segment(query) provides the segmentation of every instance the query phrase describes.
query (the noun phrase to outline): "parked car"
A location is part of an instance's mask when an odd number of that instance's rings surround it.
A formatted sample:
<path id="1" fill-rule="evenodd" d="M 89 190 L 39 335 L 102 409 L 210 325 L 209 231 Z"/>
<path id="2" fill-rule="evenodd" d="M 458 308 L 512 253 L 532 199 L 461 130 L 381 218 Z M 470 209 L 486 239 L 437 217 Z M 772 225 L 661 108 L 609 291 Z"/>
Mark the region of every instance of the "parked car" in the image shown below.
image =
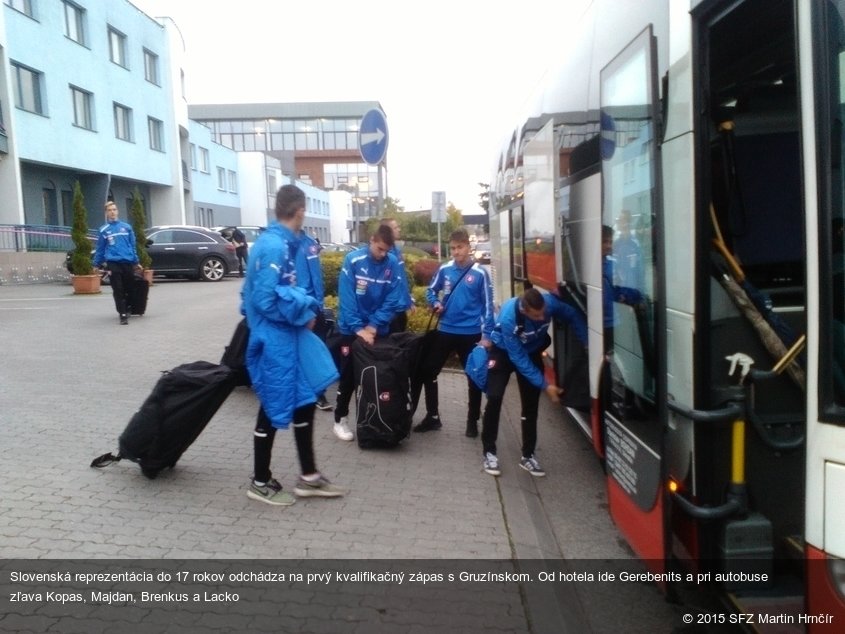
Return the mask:
<path id="1" fill-rule="evenodd" d="M 223 237 L 220 233 L 203 227 L 185 226 L 154 226 L 147 231 L 147 238 L 153 242 L 148 248 L 148 252 L 152 259 L 152 266 L 156 275 L 177 276 L 182 275 L 206 281 L 218 281 L 232 271 L 237 271 L 238 263 L 234 245 Z"/>
<path id="2" fill-rule="evenodd" d="M 179 225 L 152 227 L 145 232 L 149 243 L 147 249 L 152 261 L 151 266 L 157 276 L 183 276 L 206 281 L 218 281 L 232 271 L 237 271 L 238 263 L 234 245 L 217 232 L 203 227 Z M 66 265 L 69 272 L 73 273 L 71 262 L 71 252 L 67 252 Z"/>
<path id="3" fill-rule="evenodd" d="M 332 243 L 328 242 L 326 243 L 321 243 L 321 250 L 328 252 L 344 252 L 342 253 L 350 252 L 356 248 L 352 246 L 347 244 Z"/>
<path id="4" fill-rule="evenodd" d="M 489 264 L 491 261 L 491 242 L 478 242 L 475 249 L 474 254 L 475 259 L 479 262 L 485 264 Z"/>
<path id="5" fill-rule="evenodd" d="M 243 232 L 246 238 L 247 247 L 251 249 L 261 232 L 263 232 L 266 227 L 256 226 L 238 226 L 237 228 Z M 219 233 L 227 240 L 230 241 L 235 226 L 220 226 L 210 229 Z"/>

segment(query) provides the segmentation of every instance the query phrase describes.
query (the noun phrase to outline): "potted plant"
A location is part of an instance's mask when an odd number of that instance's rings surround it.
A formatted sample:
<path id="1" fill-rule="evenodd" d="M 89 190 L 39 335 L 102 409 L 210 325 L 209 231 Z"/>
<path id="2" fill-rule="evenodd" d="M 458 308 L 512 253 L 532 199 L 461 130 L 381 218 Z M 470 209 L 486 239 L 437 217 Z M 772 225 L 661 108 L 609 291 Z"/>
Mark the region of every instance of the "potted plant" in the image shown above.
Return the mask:
<path id="1" fill-rule="evenodd" d="M 89 294 L 100 293 L 101 280 L 100 276 L 94 272 L 91 257 L 92 244 L 88 236 L 87 211 L 84 204 L 84 199 L 80 184 L 77 180 L 74 185 L 73 202 L 73 222 L 71 235 L 74 246 L 71 262 L 73 271 L 72 282 L 75 294 Z"/>
<path id="2" fill-rule="evenodd" d="M 133 192 L 131 214 L 131 223 L 136 239 L 136 251 L 141 265 L 143 269 L 144 278 L 152 285 L 154 272 L 151 267 L 152 260 L 147 250 L 146 225 L 146 219 L 144 207 L 138 188 L 136 187 Z"/>

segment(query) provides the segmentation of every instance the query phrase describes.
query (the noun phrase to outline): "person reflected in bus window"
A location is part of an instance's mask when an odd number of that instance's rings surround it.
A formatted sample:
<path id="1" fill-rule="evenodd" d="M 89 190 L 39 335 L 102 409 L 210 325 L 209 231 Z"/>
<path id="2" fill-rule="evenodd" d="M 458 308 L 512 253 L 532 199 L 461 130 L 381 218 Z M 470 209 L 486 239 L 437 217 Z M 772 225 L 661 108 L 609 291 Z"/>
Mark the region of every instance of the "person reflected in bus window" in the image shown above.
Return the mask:
<path id="1" fill-rule="evenodd" d="M 615 276 L 614 280 L 617 285 L 640 290 L 644 290 L 644 273 L 642 248 L 633 231 L 633 221 L 631 211 L 623 208 L 617 219 L 617 228 L 618 234 L 612 246 L 613 255 L 615 262 Z"/>
<path id="2" fill-rule="evenodd" d="M 642 303 L 642 295 L 639 290 L 621 285 L 615 283 L 614 261 L 614 229 L 608 225 L 602 225 L 602 284 L 603 306 L 603 319 L 605 354 L 612 354 L 614 339 L 614 328 L 617 322 L 613 303 L 621 303 L 633 306 Z"/>
<path id="3" fill-rule="evenodd" d="M 553 318 L 569 324 L 582 346 L 587 347 L 587 331 L 585 319 L 579 311 L 550 293 L 543 293 L 531 287 L 519 297 L 504 302 L 491 336 L 492 344 L 489 349 L 487 385 L 487 402 L 482 421 L 483 470 L 493 476 L 501 475 L 496 446 L 501 409 L 505 392 L 511 373 L 516 371 L 521 403 L 522 457 L 519 464 L 533 476 L 544 476 L 545 472 L 534 455 L 537 438 L 537 420 L 540 394 L 544 391 L 553 403 L 558 403 L 563 390 L 556 385 L 548 383 L 544 374 L 542 353 L 552 342 L 547 330 Z"/>

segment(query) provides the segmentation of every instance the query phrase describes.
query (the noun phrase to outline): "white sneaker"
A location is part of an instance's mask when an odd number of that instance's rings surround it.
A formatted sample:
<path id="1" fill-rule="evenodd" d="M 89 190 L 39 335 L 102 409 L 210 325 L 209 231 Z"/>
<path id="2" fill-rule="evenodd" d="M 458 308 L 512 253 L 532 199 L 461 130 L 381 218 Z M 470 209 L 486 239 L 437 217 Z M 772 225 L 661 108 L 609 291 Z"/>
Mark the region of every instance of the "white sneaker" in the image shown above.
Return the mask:
<path id="1" fill-rule="evenodd" d="M 339 422 L 335 422 L 333 426 L 333 431 L 336 436 L 340 439 L 346 441 L 353 441 L 353 435 L 352 431 L 348 427 L 347 417 L 342 417 Z"/>

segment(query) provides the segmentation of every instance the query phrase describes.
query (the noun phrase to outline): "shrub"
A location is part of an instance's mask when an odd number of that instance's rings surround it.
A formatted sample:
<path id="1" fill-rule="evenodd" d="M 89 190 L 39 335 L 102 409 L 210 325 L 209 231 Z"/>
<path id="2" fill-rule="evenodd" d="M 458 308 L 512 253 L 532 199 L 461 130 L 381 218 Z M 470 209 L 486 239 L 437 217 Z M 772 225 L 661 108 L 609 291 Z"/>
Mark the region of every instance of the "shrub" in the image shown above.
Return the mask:
<path id="1" fill-rule="evenodd" d="M 424 286 L 428 286 L 441 265 L 439 261 L 429 258 L 423 258 L 425 259 L 420 259 L 415 263 L 413 273 L 413 279 L 416 284 Z"/>
<path id="2" fill-rule="evenodd" d="M 141 266 L 145 269 L 149 269 L 151 265 L 152 260 L 147 251 L 146 244 L 147 240 L 145 232 L 146 230 L 146 219 L 144 207 L 138 188 L 136 187 L 133 192 L 131 214 L 131 224 L 136 240 L 136 250 Z"/>
<path id="3" fill-rule="evenodd" d="M 71 236 L 74 244 L 74 250 L 72 256 L 72 267 L 75 275 L 90 275 L 94 272 L 91 257 L 92 244 L 87 235 L 87 211 L 84 204 L 84 198 L 80 184 L 77 180 L 74 184 L 73 197 L 73 220 Z"/>
<path id="4" fill-rule="evenodd" d="M 327 252 L 323 251 L 320 256 L 323 279 L 324 291 L 324 296 L 334 295 L 338 295 L 338 279 L 342 266 L 343 261 L 346 254 L 341 252 Z"/>

